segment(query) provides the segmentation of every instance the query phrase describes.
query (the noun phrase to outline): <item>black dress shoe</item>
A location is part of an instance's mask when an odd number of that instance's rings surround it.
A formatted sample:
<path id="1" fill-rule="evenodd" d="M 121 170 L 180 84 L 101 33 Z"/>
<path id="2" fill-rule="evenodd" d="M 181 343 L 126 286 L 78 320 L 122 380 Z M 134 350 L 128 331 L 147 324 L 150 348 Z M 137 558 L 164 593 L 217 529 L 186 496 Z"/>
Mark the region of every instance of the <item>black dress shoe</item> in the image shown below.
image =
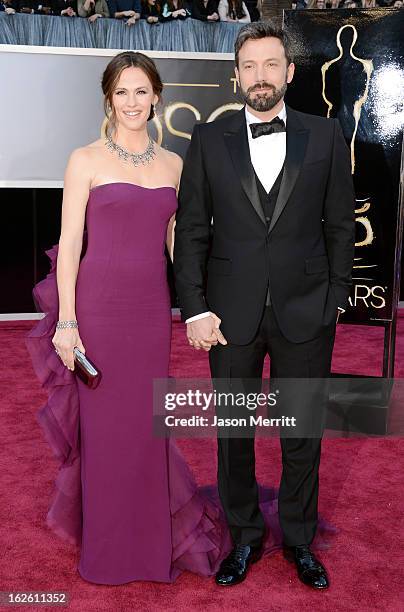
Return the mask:
<path id="1" fill-rule="evenodd" d="M 215 578 L 216 584 L 223 586 L 232 586 L 241 583 L 246 577 L 249 566 L 260 559 L 262 555 L 262 549 L 251 548 L 249 545 L 236 545 L 229 554 L 222 562 Z"/>
<path id="2" fill-rule="evenodd" d="M 288 547 L 284 546 L 283 550 L 285 559 L 296 564 L 299 579 L 305 584 L 317 589 L 324 589 L 328 588 L 329 584 L 327 573 L 324 567 L 321 563 L 315 556 L 307 545 L 302 545 L 300 546 Z"/>

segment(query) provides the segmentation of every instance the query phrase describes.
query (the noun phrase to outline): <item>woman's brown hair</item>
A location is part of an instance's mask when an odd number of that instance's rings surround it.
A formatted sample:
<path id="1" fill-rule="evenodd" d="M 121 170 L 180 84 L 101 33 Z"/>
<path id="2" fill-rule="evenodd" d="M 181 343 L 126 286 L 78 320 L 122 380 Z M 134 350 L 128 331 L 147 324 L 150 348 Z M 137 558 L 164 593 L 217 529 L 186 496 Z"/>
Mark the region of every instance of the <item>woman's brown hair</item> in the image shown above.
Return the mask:
<path id="1" fill-rule="evenodd" d="M 125 68 L 132 67 L 140 68 L 144 72 L 151 82 L 153 91 L 158 97 L 158 103 L 161 103 L 161 95 L 163 88 L 162 82 L 156 66 L 153 60 L 142 53 L 131 51 L 126 51 L 116 55 L 108 64 L 102 76 L 102 89 L 104 96 L 104 109 L 105 113 L 108 118 L 106 129 L 106 133 L 110 135 L 112 131 L 116 129 L 116 119 L 112 101 L 113 94 L 122 72 Z M 154 117 L 154 109 L 152 105 L 148 121 Z"/>

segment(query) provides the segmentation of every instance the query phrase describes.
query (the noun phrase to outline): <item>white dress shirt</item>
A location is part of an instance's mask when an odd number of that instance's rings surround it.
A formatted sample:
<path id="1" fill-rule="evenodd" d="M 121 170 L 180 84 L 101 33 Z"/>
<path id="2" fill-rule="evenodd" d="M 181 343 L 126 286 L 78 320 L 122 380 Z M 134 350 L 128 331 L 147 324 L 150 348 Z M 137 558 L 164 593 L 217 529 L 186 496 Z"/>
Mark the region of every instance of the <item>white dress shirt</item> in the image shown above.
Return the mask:
<path id="1" fill-rule="evenodd" d="M 255 171 L 260 181 L 268 194 L 281 170 L 285 160 L 286 154 L 286 132 L 280 132 L 263 136 L 253 139 L 251 133 L 250 124 L 263 122 L 263 120 L 256 117 L 245 108 L 249 148 L 251 161 Z M 277 117 L 283 120 L 286 126 L 286 108 L 284 104 Z"/>
<path id="2" fill-rule="evenodd" d="M 277 133 L 263 136 L 253 139 L 251 133 L 250 124 L 264 121 L 256 117 L 249 112 L 245 105 L 245 112 L 247 127 L 249 149 L 251 162 L 257 175 L 265 190 L 269 193 L 284 163 L 286 154 L 286 132 Z M 186 320 L 186 324 L 211 315 L 210 310 L 194 316 Z M 277 116 L 283 120 L 286 126 L 286 108 L 284 104 L 282 108 Z"/>

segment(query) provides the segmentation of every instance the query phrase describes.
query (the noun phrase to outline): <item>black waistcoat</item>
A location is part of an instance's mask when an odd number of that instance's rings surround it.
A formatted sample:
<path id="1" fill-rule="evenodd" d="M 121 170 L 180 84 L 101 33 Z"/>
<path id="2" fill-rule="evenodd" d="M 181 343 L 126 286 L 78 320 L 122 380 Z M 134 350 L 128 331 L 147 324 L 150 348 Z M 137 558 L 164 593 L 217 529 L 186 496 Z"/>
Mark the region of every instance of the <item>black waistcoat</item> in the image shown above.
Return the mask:
<path id="1" fill-rule="evenodd" d="M 268 228 L 271 221 L 275 206 L 279 193 L 281 183 L 284 169 L 284 166 L 282 166 L 281 170 L 276 179 L 269 193 L 267 193 L 255 172 L 257 186 L 262 208 L 265 216 Z"/>
<path id="2" fill-rule="evenodd" d="M 268 194 L 255 172 L 255 175 L 257 186 L 262 208 L 266 219 L 267 227 L 268 229 L 270 224 L 274 210 L 276 202 L 278 197 L 284 169 L 284 164 L 273 185 Z M 266 300 L 266 305 L 271 305 L 270 292 L 270 288 L 268 283 L 267 297 Z"/>

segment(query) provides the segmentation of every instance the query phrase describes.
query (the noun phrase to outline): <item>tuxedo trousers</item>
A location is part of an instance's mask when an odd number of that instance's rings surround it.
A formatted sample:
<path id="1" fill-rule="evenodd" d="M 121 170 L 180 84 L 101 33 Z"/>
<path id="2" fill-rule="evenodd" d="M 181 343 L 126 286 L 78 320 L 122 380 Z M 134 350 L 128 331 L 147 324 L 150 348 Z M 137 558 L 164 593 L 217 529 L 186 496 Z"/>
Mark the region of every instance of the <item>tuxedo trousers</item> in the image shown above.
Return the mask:
<path id="1" fill-rule="evenodd" d="M 336 325 L 325 326 L 318 337 L 303 343 L 293 343 L 286 339 L 280 330 L 271 305 L 265 307 L 257 333 L 248 345 L 220 344 L 212 347 L 209 354 L 211 374 L 215 391 L 236 395 L 260 392 L 265 356 L 270 355 L 271 394 L 274 390 L 272 381 L 276 381 L 277 390 L 284 399 L 281 409 L 283 415 L 295 416 L 297 422 L 316 423 L 313 429 L 304 429 L 305 434 L 287 432 L 285 427 L 280 432 L 282 459 L 282 472 L 278 500 L 278 509 L 284 544 L 290 546 L 310 544 L 316 534 L 318 511 L 319 470 L 321 450 L 321 437 L 324 423 L 327 395 L 326 387 L 330 372 Z M 221 501 L 234 544 L 241 544 L 259 547 L 265 536 L 265 525 L 258 501 L 258 487 L 255 474 L 255 425 L 248 432 L 244 426 L 242 435 L 238 436 L 236 426 L 228 435 L 224 429 L 218 432 L 218 488 Z M 248 415 L 249 409 L 216 405 L 217 417 Z M 293 383 L 297 383 L 302 380 L 302 392 Z M 306 393 L 308 383 L 314 391 Z"/>

